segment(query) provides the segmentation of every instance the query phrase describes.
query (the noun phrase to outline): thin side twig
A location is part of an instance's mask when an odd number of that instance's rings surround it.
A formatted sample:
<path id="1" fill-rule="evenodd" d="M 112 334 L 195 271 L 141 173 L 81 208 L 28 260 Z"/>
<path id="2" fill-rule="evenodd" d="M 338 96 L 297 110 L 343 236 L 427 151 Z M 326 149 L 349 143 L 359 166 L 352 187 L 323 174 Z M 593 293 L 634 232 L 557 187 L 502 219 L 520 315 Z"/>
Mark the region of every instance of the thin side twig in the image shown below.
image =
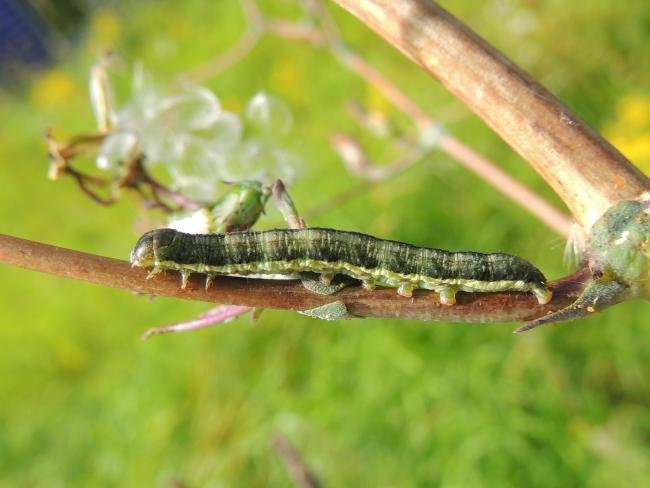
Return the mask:
<path id="1" fill-rule="evenodd" d="M 272 440 L 272 444 L 275 449 L 283 461 L 296 487 L 301 488 L 317 488 L 321 486 L 317 478 L 309 469 L 306 465 L 300 454 L 287 438 L 277 433 Z"/>
<path id="2" fill-rule="evenodd" d="M 443 134 L 439 141 L 441 150 L 450 155 L 463 166 L 476 174 L 537 218 L 561 236 L 568 238 L 571 232 L 572 220 L 562 212 L 558 210 L 544 199 L 524 185 L 513 178 L 501 168 L 495 165 L 482 155 L 450 134 Z"/>
<path id="3" fill-rule="evenodd" d="M 148 329 L 141 337 L 144 341 L 155 335 L 177 332 L 193 331 L 199 329 L 211 327 L 218 324 L 223 324 L 229 322 L 233 319 L 250 311 L 250 307 L 226 305 L 221 305 L 207 311 L 195 319 L 186 321 Z"/>
<path id="4" fill-rule="evenodd" d="M 525 209 L 559 234 L 565 237 L 569 236 L 571 224 L 571 219 L 551 205 L 538 195 L 512 177 L 484 156 L 478 153 L 449 133 L 444 132 L 439 135 L 438 144 L 439 149 L 454 159 L 462 166 L 473 172 Z M 396 86 L 359 56 L 349 51 L 339 53 L 351 69 L 382 92 L 395 106 L 412 119 L 415 124 L 422 132 L 436 123 L 416 104 Z"/>

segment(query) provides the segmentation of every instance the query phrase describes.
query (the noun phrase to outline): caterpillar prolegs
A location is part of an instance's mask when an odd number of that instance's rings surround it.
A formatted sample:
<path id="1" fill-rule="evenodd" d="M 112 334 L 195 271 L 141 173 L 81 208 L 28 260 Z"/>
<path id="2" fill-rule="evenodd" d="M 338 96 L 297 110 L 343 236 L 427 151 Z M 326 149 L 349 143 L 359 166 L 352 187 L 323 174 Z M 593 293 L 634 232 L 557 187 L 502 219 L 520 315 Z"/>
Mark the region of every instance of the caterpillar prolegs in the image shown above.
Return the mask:
<path id="1" fill-rule="evenodd" d="M 377 286 L 397 288 L 399 295 L 410 296 L 415 289 L 433 290 L 439 294 L 442 303 L 454 305 L 456 291 L 479 292 L 517 291 L 533 293 L 541 305 L 551 300 L 551 292 L 546 285 L 546 279 L 539 269 L 520 257 L 501 253 L 454 252 L 431 248 L 420 247 L 396 241 L 380 239 L 360 233 L 323 228 L 306 228 L 237 232 L 222 234 L 186 234 L 170 229 L 157 229 L 144 234 L 139 240 L 131 253 L 130 260 L 133 265 L 151 269 L 151 275 L 170 269 L 182 273 L 184 286 L 190 273 L 203 273 L 207 275 L 206 287 L 215 275 L 225 275 L 319 273 L 322 281 L 327 282 L 336 275 L 341 274 L 360 280 L 365 287 L 371 289 Z"/>

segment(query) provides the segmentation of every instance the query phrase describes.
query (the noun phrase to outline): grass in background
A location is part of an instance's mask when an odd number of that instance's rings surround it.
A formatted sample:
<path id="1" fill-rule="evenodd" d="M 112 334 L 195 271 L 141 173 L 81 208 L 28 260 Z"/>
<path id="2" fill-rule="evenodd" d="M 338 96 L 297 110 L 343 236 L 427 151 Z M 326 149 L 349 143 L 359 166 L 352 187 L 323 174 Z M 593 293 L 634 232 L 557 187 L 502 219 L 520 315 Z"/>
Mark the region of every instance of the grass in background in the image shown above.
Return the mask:
<path id="1" fill-rule="evenodd" d="M 647 303 L 628 303 L 571 326 L 549 327 L 515 338 L 510 325 L 477 326 L 366 319 L 326 323 L 283 312 L 266 311 L 254 326 L 245 318 L 207 331 L 158 337 L 144 343 L 137 339 L 145 328 L 188 318 L 208 307 L 201 304 L 159 298 L 152 301 L 117 291 L 5 267 L 0 270 L 0 399 L 0 484 L 11 486 L 168 486 L 174 479 L 192 486 L 289 486 L 291 482 L 270 441 L 276 431 L 288 436 L 326 486 L 509 486 L 644 485 L 650 480 L 650 401 Z M 47 126 L 69 134 L 93 127 L 86 91 L 87 70 L 104 47 L 111 45 L 126 59 L 141 60 L 152 73 L 163 79 L 193 69 L 233 43 L 244 25 L 236 1 L 196 2 L 150 2 L 94 12 L 84 42 L 57 66 L 34 76 L 31 83 L 0 95 L 0 232 L 116 257 L 125 257 L 136 238 L 133 206 L 127 199 L 112 209 L 92 205 L 70 181 L 50 182 L 45 177 L 46 159 L 40 136 Z M 465 0 L 447 6 L 525 67 L 597 127 L 612 127 L 620 122 L 620 102 L 642 93 L 647 75 L 650 8 L 644 0 L 628 2 L 624 10 L 615 2 L 546 2 L 533 8 L 526 2 L 496 0 L 483 4 Z M 444 157 L 434 154 L 414 169 L 309 222 L 444 248 L 510 252 L 530 258 L 551 277 L 562 276 L 562 241 L 491 188 Z M 376 100 L 376 94 L 324 52 L 305 45 L 266 37 L 250 57 L 208 83 L 229 109 L 241 108 L 254 92 L 264 89 L 285 99 L 294 112 L 293 148 L 305 161 L 292 193 L 300 209 L 309 209 L 357 182 L 343 170 L 326 142 L 331 131 L 357 130 L 342 108 L 348 99 Z M 332 8 L 352 46 L 391 77 L 435 117 L 437 111 L 454 114 L 449 125 L 455 134 L 557 203 L 557 199 L 536 174 L 443 89 L 342 11 Z M 298 12 L 292 2 L 263 2 L 266 13 L 285 16 Z M 383 144 L 362 135 L 376 158 L 387 153 Z M 259 228 L 282 224 L 272 209 Z"/>

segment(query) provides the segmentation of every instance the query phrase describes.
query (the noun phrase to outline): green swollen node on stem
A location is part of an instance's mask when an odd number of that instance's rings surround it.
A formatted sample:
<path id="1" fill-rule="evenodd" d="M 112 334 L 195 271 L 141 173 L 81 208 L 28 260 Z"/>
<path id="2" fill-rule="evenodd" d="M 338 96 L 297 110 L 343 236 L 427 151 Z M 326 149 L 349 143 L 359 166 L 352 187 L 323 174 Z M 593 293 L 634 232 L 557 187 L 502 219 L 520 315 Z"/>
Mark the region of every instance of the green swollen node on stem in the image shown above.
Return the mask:
<path id="1" fill-rule="evenodd" d="M 589 266 L 596 273 L 601 281 L 616 281 L 626 286 L 626 298 L 639 298 L 650 299 L 650 192 L 646 192 L 639 200 L 623 201 L 611 207 L 593 226 L 588 247 Z"/>
<path id="2" fill-rule="evenodd" d="M 547 323 L 560 321 L 573 320 L 604 309 L 612 305 L 635 298 L 650 299 L 650 192 L 646 192 L 639 199 L 622 201 L 609 208 L 593 225 L 590 233 L 586 251 L 586 261 L 591 276 L 584 290 L 574 303 L 565 308 L 535 320 L 518 329 L 519 333 Z"/>

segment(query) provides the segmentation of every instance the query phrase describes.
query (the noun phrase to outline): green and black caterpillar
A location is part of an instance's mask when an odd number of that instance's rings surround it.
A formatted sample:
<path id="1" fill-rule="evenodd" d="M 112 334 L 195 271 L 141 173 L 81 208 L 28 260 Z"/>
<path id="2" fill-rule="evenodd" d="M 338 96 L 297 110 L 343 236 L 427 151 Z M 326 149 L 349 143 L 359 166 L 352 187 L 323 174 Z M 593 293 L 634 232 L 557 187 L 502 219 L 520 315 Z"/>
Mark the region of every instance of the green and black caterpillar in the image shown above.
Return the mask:
<path id="1" fill-rule="evenodd" d="M 420 247 L 396 241 L 380 239 L 360 233 L 323 228 L 306 228 L 237 232 L 222 234 L 186 234 L 170 229 L 157 229 L 144 234 L 138 241 L 130 256 L 132 265 L 151 269 L 151 276 L 168 269 L 180 271 L 184 286 L 190 273 L 203 273 L 207 275 L 206 287 L 216 275 L 319 273 L 322 282 L 327 283 L 336 275 L 341 274 L 361 281 L 364 287 L 371 289 L 376 286 L 395 287 L 400 295 L 410 297 L 415 289 L 435 290 L 444 304 L 454 304 L 456 291 L 479 292 L 517 291 L 533 293 L 541 305 L 551 300 L 551 292 L 546 285 L 546 279 L 540 270 L 522 258 L 502 253 L 453 252 L 439 249 Z"/>

